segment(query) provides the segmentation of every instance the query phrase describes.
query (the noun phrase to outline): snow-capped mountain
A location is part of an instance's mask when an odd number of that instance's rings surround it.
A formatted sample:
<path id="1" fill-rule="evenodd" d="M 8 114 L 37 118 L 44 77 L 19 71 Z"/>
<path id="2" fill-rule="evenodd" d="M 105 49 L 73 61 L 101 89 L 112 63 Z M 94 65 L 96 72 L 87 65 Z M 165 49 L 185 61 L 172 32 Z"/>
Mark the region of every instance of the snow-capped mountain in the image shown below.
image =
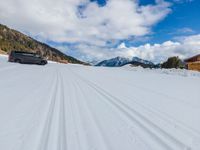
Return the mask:
<path id="1" fill-rule="evenodd" d="M 101 66 L 114 67 L 118 67 L 123 66 L 127 64 L 131 64 L 137 66 L 149 67 L 153 67 L 155 65 L 152 62 L 145 60 L 142 59 L 137 57 L 133 57 L 132 59 L 121 57 L 116 57 L 114 58 L 102 61 L 95 66 Z"/>
<path id="2" fill-rule="evenodd" d="M 122 66 L 128 64 L 131 60 L 127 58 L 121 57 L 116 57 L 114 58 L 102 61 L 95 66 L 102 66 L 113 67 L 117 67 Z"/>
<path id="3" fill-rule="evenodd" d="M 145 64 L 154 65 L 151 61 L 145 60 L 137 57 L 133 57 L 132 60 L 132 61 L 137 62 L 139 62 Z"/>
<path id="4" fill-rule="evenodd" d="M 99 62 L 98 60 L 91 60 L 89 61 L 86 62 L 90 64 L 93 66 L 97 65 Z"/>

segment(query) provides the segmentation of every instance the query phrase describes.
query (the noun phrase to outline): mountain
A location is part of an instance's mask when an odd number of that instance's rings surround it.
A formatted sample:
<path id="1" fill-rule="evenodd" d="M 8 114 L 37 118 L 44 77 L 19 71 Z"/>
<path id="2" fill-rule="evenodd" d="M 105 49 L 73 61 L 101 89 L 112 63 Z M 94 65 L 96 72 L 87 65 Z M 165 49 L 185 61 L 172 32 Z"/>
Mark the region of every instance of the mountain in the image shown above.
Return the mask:
<path id="1" fill-rule="evenodd" d="M 132 62 L 139 62 L 145 64 L 154 65 L 151 61 L 145 60 L 137 57 L 133 57 L 132 60 Z"/>
<path id="2" fill-rule="evenodd" d="M 95 66 L 99 66 L 114 67 L 119 67 L 123 66 L 127 64 L 131 64 L 133 66 L 141 66 L 145 68 L 153 68 L 155 65 L 150 61 L 144 60 L 140 58 L 136 57 L 134 57 L 131 59 L 126 58 L 122 57 L 116 57 L 114 58 L 102 61 Z"/>
<path id="3" fill-rule="evenodd" d="M 115 57 L 117 58 L 108 59 L 110 60 L 105 60 L 97 64 L 96 66 L 100 66 L 113 67 L 119 67 L 124 65 L 130 62 L 131 61 L 127 58 L 121 57 Z"/>
<path id="4" fill-rule="evenodd" d="M 6 26 L 0 24 L 0 53 L 8 53 L 12 50 L 18 50 L 22 51 L 33 52 L 37 53 L 41 55 L 49 60 L 66 63 L 67 63 L 86 64 L 88 63 L 85 63 L 72 57 L 65 54 L 55 48 L 53 48 L 48 45 L 38 41 L 15 30 L 11 29 Z"/>
<path id="5" fill-rule="evenodd" d="M 90 61 L 85 61 L 88 63 L 92 65 L 93 66 L 94 66 L 100 62 L 97 60 L 88 60 Z"/>

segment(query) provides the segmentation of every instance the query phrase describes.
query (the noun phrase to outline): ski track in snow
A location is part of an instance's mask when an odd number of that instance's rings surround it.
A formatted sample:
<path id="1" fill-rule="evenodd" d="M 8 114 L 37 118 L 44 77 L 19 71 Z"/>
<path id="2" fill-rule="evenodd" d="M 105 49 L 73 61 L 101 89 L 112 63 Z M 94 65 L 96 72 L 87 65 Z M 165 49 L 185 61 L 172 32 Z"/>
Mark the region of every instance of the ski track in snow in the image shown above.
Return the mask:
<path id="1" fill-rule="evenodd" d="M 27 65 L 8 63 L 2 59 L 0 62 L 0 72 L 1 76 L 0 81 L 0 150 L 131 150 L 135 149 L 140 150 L 200 150 L 200 120 L 198 116 L 200 112 L 199 90 L 195 88 L 199 88 L 200 78 L 175 76 L 180 82 L 170 83 L 185 90 L 193 89 L 189 91 L 195 96 L 189 100 L 187 93 L 182 93 L 182 96 L 172 93 L 164 93 L 163 85 L 157 92 L 158 87 L 144 86 L 145 77 L 144 72 L 139 72 L 121 69 L 100 68 L 75 65 L 49 64 L 45 66 Z M 158 79 L 156 86 L 158 86 L 166 80 L 167 87 L 172 77 L 151 72 L 148 77 L 155 81 L 154 76 L 158 76 L 164 79 Z M 134 77 L 142 80 L 136 83 Z M 187 82 L 195 82 L 189 86 Z M 186 114 L 185 110 L 191 110 Z M 175 105 L 180 107 L 169 107 Z M 190 87 L 182 86 L 186 84 Z"/>

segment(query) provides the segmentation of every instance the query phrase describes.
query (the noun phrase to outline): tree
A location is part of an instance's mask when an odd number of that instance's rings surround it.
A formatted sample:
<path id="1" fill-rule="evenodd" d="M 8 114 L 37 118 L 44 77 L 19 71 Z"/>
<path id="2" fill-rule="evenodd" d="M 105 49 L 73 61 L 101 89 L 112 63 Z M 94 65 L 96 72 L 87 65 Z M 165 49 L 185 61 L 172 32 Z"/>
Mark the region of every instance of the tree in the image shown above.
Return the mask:
<path id="1" fill-rule="evenodd" d="M 168 60 L 162 64 L 161 65 L 162 68 L 181 68 L 181 69 L 185 68 L 185 65 L 183 61 L 177 56 L 173 57 L 168 58 Z"/>

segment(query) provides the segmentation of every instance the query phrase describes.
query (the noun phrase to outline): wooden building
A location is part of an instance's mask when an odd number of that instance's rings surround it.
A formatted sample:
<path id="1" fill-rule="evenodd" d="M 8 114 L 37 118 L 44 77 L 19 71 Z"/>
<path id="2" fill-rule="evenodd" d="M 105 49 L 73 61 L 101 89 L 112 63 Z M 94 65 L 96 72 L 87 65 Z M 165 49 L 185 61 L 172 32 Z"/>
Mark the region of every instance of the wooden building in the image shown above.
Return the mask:
<path id="1" fill-rule="evenodd" d="M 189 70 L 193 70 L 200 71 L 200 54 L 197 55 L 187 59 L 185 59 L 186 65 L 187 63 L 187 67 Z"/>

